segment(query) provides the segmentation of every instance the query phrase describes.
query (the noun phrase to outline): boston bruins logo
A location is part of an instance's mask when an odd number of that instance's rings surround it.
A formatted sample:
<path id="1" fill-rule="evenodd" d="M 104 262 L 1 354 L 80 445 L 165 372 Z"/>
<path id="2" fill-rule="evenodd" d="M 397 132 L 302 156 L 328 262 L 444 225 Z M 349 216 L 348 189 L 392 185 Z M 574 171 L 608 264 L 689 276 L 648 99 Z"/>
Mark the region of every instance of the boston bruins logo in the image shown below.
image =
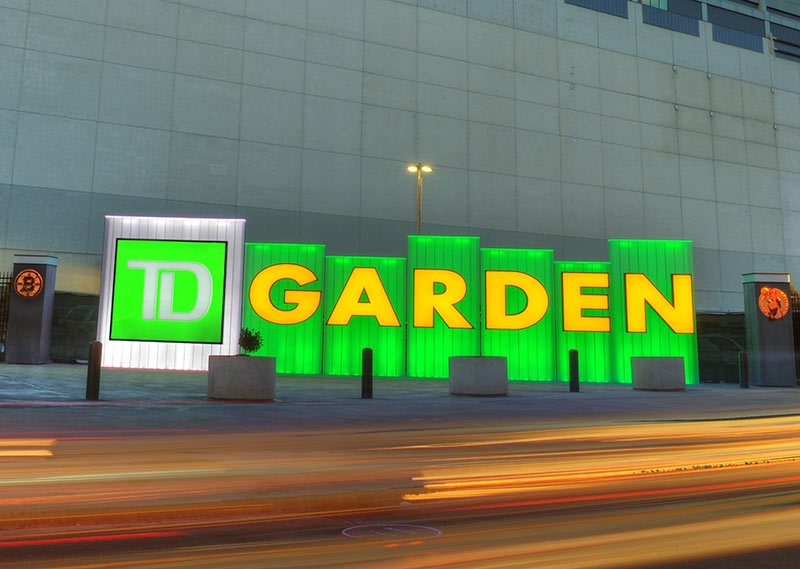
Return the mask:
<path id="1" fill-rule="evenodd" d="M 761 312 L 771 320 L 783 318 L 787 314 L 790 305 L 788 297 L 786 293 L 778 288 L 762 287 L 760 296 L 758 300 L 758 304 Z"/>
<path id="2" fill-rule="evenodd" d="M 17 276 L 14 282 L 14 288 L 17 294 L 24 298 L 34 298 L 40 293 L 43 287 L 43 279 L 41 275 L 38 271 L 31 269 L 23 269 Z"/>

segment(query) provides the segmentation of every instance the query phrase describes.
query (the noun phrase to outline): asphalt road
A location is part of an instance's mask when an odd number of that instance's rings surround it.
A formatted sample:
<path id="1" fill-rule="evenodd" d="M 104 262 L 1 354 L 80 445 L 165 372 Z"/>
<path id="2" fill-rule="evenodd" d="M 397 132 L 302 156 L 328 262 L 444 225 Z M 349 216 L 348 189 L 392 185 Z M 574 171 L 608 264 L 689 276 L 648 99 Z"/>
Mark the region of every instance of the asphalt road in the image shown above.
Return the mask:
<path id="1" fill-rule="evenodd" d="M 218 432 L 211 423 L 180 428 L 116 426 L 111 416 L 103 429 L 27 424 L 0 439 L 0 567 L 100 569 L 127 567 L 172 568 L 385 568 L 389 569 L 494 568 L 615 568 L 796 567 L 800 548 L 800 470 L 800 426 L 797 415 L 778 417 L 704 421 L 579 420 L 524 425 L 496 417 L 477 426 L 466 423 L 387 425 L 379 423 L 277 432 L 254 429 Z"/>

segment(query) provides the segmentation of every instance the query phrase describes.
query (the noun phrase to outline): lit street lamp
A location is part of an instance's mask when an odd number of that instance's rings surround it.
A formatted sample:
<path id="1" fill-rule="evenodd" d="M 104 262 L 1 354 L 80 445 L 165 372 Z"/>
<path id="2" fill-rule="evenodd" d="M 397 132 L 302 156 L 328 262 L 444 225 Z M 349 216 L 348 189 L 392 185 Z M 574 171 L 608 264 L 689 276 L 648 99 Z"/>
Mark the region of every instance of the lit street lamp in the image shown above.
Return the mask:
<path id="1" fill-rule="evenodd" d="M 406 166 L 408 171 L 417 174 L 417 232 L 418 236 L 421 232 L 421 206 L 422 184 L 422 180 L 423 174 L 431 173 L 434 169 L 429 165 L 419 163 Z"/>

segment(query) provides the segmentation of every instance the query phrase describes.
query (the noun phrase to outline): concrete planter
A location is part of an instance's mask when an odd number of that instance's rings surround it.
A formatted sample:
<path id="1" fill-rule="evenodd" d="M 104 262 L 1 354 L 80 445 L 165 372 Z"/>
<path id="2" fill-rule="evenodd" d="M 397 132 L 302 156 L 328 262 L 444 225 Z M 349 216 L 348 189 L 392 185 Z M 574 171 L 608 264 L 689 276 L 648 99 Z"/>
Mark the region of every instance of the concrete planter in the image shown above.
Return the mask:
<path id="1" fill-rule="evenodd" d="M 508 394 L 507 362 L 505 357 L 483 357 L 479 356 L 471 357 L 449 357 L 449 385 L 451 394 L 464 395 L 497 396 Z"/>
<path id="2" fill-rule="evenodd" d="M 275 396 L 276 374 L 276 358 L 237 355 L 235 356 L 209 356 L 208 384 L 207 391 L 208 397 L 212 399 L 272 401 Z"/>
<path id="3" fill-rule="evenodd" d="M 632 371 L 632 386 L 634 390 L 669 391 L 684 391 L 686 387 L 684 364 L 684 357 L 631 357 Z"/>

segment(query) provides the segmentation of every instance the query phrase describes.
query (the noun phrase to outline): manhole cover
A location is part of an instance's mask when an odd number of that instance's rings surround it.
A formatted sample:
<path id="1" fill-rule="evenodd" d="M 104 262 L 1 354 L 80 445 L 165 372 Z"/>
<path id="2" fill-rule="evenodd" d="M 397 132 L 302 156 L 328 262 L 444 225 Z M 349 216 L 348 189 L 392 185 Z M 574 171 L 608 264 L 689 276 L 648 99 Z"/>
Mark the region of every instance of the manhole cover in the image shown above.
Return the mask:
<path id="1" fill-rule="evenodd" d="M 351 527 L 342 531 L 343 534 L 349 537 L 360 539 L 395 540 L 420 539 L 436 537 L 441 535 L 441 531 L 435 528 L 425 526 L 409 524 L 369 524 Z"/>

